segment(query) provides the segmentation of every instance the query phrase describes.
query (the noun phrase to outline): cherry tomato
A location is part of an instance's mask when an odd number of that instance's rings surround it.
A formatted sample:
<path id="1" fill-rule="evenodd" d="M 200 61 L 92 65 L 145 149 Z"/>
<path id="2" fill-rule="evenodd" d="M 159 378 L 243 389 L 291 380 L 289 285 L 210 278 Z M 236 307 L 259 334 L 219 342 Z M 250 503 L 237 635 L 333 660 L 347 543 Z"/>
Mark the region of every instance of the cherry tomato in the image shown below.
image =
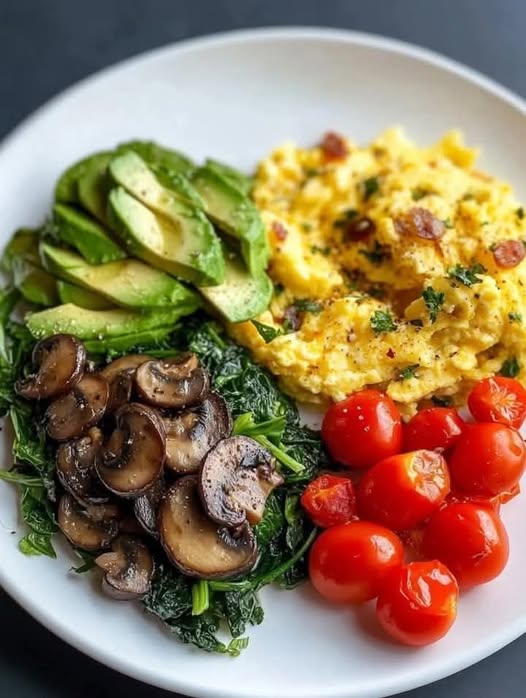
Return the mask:
<path id="1" fill-rule="evenodd" d="M 362 518 L 376 522 L 396 530 L 406 529 L 415 527 L 430 515 L 442 502 L 450 492 L 450 480 L 446 461 L 442 455 L 433 451 L 420 450 L 409 453 L 402 454 L 382 460 L 365 473 L 358 485 L 357 492 L 358 514 Z"/>
<path id="2" fill-rule="evenodd" d="M 338 602 L 361 603 L 376 597 L 388 573 L 403 563 L 404 550 L 400 539 L 390 530 L 372 523 L 358 521 L 334 526 L 324 531 L 316 540 L 311 548 L 309 560 L 309 573 L 311 582 L 317 591 L 328 600 Z"/>
<path id="3" fill-rule="evenodd" d="M 526 416 L 526 390 L 516 379 L 500 376 L 496 376 L 482 380 L 473 388 L 468 397 L 468 406 L 474 418 L 479 422 L 498 422 L 517 429 L 522 425 Z"/>
<path id="4" fill-rule="evenodd" d="M 404 428 L 404 450 L 411 451 L 422 449 L 434 450 L 442 452 L 452 447 L 459 439 L 462 434 L 465 424 L 455 409 L 443 407 L 435 407 L 421 410 L 411 418 Z"/>
<path id="5" fill-rule="evenodd" d="M 324 474 L 308 484 L 301 497 L 301 504 L 315 525 L 326 528 L 334 525 L 348 522 L 356 516 L 356 498 L 353 483 L 349 478 L 328 474 Z"/>
<path id="6" fill-rule="evenodd" d="M 385 582 L 378 597 L 376 609 L 377 618 L 384 629 L 390 636 L 402 643 L 413 646 L 422 646 L 438 641 L 448 632 L 456 619 L 458 595 L 458 585 L 452 573 L 438 560 L 422 562 L 412 562 L 391 573 Z"/>
<path id="7" fill-rule="evenodd" d="M 433 515 L 425 529 L 422 544 L 422 550 L 426 556 L 437 558 L 445 564 L 455 576 L 461 589 L 489 582 L 500 574 L 507 563 L 509 551 L 507 533 L 498 513 L 487 507 L 468 502 L 460 502 L 450 504 Z"/>
<path id="8" fill-rule="evenodd" d="M 449 460 L 451 474 L 454 481 L 462 491 L 473 495 L 492 496 L 512 490 L 518 483 L 524 471 L 526 463 L 526 447 L 519 433 L 510 427 L 497 423 L 470 424 L 455 447 Z"/>
<path id="9" fill-rule="evenodd" d="M 385 394 L 375 390 L 369 389 L 352 394 L 342 401 L 330 406 L 324 418 L 322 426 L 322 437 L 331 455 L 336 461 L 352 468 L 367 468 L 382 459 L 400 452 L 402 445 L 402 425 L 400 413 L 392 400 Z"/>

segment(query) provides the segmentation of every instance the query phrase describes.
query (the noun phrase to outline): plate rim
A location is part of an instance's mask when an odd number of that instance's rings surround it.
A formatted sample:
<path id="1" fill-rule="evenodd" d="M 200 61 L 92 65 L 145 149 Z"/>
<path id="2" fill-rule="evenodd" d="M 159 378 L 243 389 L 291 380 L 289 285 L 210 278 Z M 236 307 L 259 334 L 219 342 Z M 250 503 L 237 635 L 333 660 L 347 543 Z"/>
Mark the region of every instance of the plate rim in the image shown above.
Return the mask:
<path id="1" fill-rule="evenodd" d="M 43 103 L 6 134 L 0 142 L 0 160 L 6 150 L 28 130 L 47 111 L 101 78 L 105 78 L 122 68 L 130 68 L 145 60 L 156 59 L 171 53 L 184 54 L 228 44 L 239 44 L 270 40 L 301 40 L 310 39 L 342 43 L 379 49 L 408 57 L 460 77 L 479 87 L 526 116 L 526 99 L 482 73 L 440 53 L 408 42 L 372 33 L 328 27 L 304 26 L 291 25 L 223 31 L 175 41 L 125 58 L 96 71 L 67 87 Z M 98 662 L 132 678 L 169 691 L 207 698 L 232 698 L 232 693 L 221 688 L 207 689 L 178 676 L 165 680 L 151 672 L 145 666 L 137 667 L 127 661 L 125 657 L 107 654 L 75 633 L 66 622 L 51 616 L 46 609 L 18 590 L 6 571 L 0 566 L 0 584 L 10 597 L 36 620 L 63 641 Z M 465 654 L 459 659 L 441 660 L 436 666 L 417 677 L 413 673 L 404 678 L 398 677 L 396 685 L 390 685 L 387 679 L 361 693 L 361 698 L 378 698 L 417 688 L 446 677 L 475 664 L 499 650 L 526 632 L 526 615 L 519 617 L 500 634 L 478 645 L 475 652 Z M 325 698 L 347 698 L 350 683 L 333 687 L 330 691 L 323 694 Z M 288 691 L 286 698 L 308 698 L 303 695 Z M 259 692 L 251 696 L 262 698 L 265 694 Z M 309 698 L 319 698 L 318 694 L 311 693 Z"/>

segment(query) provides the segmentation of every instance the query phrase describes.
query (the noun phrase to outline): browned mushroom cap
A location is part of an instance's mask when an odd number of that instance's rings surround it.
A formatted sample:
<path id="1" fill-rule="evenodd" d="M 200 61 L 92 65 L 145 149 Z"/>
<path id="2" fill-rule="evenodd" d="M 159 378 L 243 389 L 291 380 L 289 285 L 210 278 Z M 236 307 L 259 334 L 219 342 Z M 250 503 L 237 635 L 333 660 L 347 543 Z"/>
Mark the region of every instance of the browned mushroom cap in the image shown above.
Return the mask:
<path id="1" fill-rule="evenodd" d="M 269 452 L 253 439 L 245 436 L 236 436 L 223 440 L 211 449 L 204 460 L 199 478 L 200 495 L 206 512 L 215 522 L 228 527 L 236 527 L 247 521 L 251 524 L 255 524 L 261 520 L 267 498 L 273 489 L 283 483 L 283 477 L 275 470 L 276 462 Z"/>
<path id="2" fill-rule="evenodd" d="M 109 499 L 109 492 L 105 490 L 99 480 L 95 470 L 95 458 L 102 443 L 103 437 L 101 430 L 96 427 L 92 427 L 85 436 L 60 444 L 56 454 L 56 474 L 63 487 L 81 503 L 103 503 Z"/>
<path id="3" fill-rule="evenodd" d="M 32 358 L 34 365 L 38 368 L 37 372 L 15 383 L 15 389 L 18 394 L 27 399 L 44 399 L 54 397 L 70 390 L 82 377 L 86 360 L 86 352 L 83 344 L 71 335 L 63 334 L 56 334 L 38 342 L 33 349 Z"/>
<path id="4" fill-rule="evenodd" d="M 188 576 L 207 579 L 222 579 L 236 577 L 250 570 L 255 563 L 257 556 L 257 545 L 252 529 L 246 524 L 233 531 L 221 527 L 214 523 L 206 516 L 199 498 L 197 478 L 193 476 L 185 476 L 177 481 L 166 491 L 159 508 L 159 532 L 161 542 L 169 558 L 176 567 Z"/>
<path id="5" fill-rule="evenodd" d="M 96 463 L 96 468 L 100 479 L 108 489 L 122 497 L 137 497 L 151 487 L 161 474 L 165 457 L 165 437 L 163 425 L 153 409 L 137 403 L 131 403 L 120 408 L 116 414 L 116 426 L 107 442 L 99 452 Z"/>
<path id="6" fill-rule="evenodd" d="M 70 392 L 51 403 L 46 410 L 46 423 L 48 435 L 58 441 L 65 441 L 82 435 L 85 430 L 99 422 L 104 414 L 109 394 L 108 384 L 105 378 L 99 374 L 85 374 L 81 380 Z"/>
<path id="7" fill-rule="evenodd" d="M 171 358 L 147 361 L 136 370 L 135 383 L 140 396 L 148 403 L 158 407 L 180 409 L 197 405 L 204 399 L 209 390 L 210 384 L 208 374 L 204 368 L 200 366 L 196 355 L 192 353 L 184 353 L 178 356 Z"/>
<path id="8" fill-rule="evenodd" d="M 203 459 L 212 446 L 230 434 L 232 427 L 231 417 L 227 406 L 223 398 L 212 391 L 200 405 L 173 416 L 161 416 L 166 432 L 166 467 L 177 473 L 186 474 L 197 472 Z"/>
<path id="9" fill-rule="evenodd" d="M 154 564 L 152 556 L 148 548 L 139 538 L 127 535 L 121 535 L 112 542 L 112 551 L 104 553 L 96 558 L 95 563 L 105 572 L 102 587 L 107 594 L 118 600 L 128 600 L 140 598 L 149 591 L 154 569 Z"/>
<path id="10" fill-rule="evenodd" d="M 133 503 L 134 512 L 136 519 L 145 531 L 154 537 L 158 539 L 157 520 L 158 508 L 166 486 L 163 478 L 161 476 L 144 494 L 136 498 Z"/>
<path id="11" fill-rule="evenodd" d="M 115 360 L 106 366 L 100 373 L 108 380 L 110 390 L 108 404 L 106 409 L 107 413 L 113 413 L 124 404 L 130 401 L 136 369 L 145 362 L 152 359 L 149 355 L 131 354 Z"/>
<path id="12" fill-rule="evenodd" d="M 108 546 L 118 533 L 118 518 L 120 514 L 119 510 L 115 505 L 101 504 L 93 504 L 83 507 L 70 494 L 64 494 L 59 501 L 58 512 L 58 525 L 63 533 L 74 546 L 89 551 L 102 549 Z"/>

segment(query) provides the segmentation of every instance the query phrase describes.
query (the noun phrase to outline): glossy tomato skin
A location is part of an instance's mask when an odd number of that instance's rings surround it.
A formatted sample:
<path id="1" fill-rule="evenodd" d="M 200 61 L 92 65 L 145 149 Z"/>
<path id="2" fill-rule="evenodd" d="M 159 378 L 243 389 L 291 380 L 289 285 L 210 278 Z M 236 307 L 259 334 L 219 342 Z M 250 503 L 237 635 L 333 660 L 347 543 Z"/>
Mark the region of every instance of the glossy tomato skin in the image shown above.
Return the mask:
<path id="1" fill-rule="evenodd" d="M 348 522 L 356 517 L 356 497 L 353 483 L 349 478 L 328 474 L 323 474 L 308 484 L 301 497 L 301 504 L 315 525 L 324 528 Z"/>
<path id="2" fill-rule="evenodd" d="M 517 486 L 526 466 L 526 447 L 519 433 L 510 427 L 497 423 L 470 424 L 453 450 L 449 462 L 452 479 L 460 490 L 468 494 L 490 497 L 512 491 Z"/>
<path id="3" fill-rule="evenodd" d="M 501 423 L 514 428 L 519 429 L 526 417 L 526 390 L 516 379 L 500 376 L 495 376 L 480 381 L 475 385 L 468 397 L 468 406 L 474 418 L 479 422 L 494 422 Z"/>
<path id="4" fill-rule="evenodd" d="M 422 562 L 412 562 L 391 573 L 384 583 L 377 601 L 376 612 L 380 624 L 389 635 L 400 643 L 412 646 L 423 646 L 436 642 L 448 632 L 456 619 L 458 595 L 458 586 L 452 573 L 438 560 Z"/>
<path id="5" fill-rule="evenodd" d="M 404 553 L 403 546 L 399 538 L 390 530 L 378 525 L 366 522 L 357 521 L 331 527 L 324 531 L 316 540 L 311 549 L 309 559 L 309 574 L 312 585 L 325 598 L 334 602 L 351 603 L 358 604 L 376 597 L 387 575 L 393 570 L 402 565 Z"/>
<path id="6" fill-rule="evenodd" d="M 443 452 L 455 445 L 462 435 L 465 424 L 455 409 L 443 407 L 435 407 L 421 410 L 411 418 L 404 428 L 404 451 L 411 451 L 423 449 Z"/>
<path id="7" fill-rule="evenodd" d="M 342 401 L 331 405 L 325 415 L 322 426 L 322 438 L 333 458 L 340 463 L 351 468 L 367 468 L 382 459 L 401 451 L 403 435 L 401 417 L 396 406 L 389 396 L 376 390 L 368 389 L 353 394 Z"/>
<path id="8" fill-rule="evenodd" d="M 497 512 L 490 507 L 468 502 L 451 503 L 434 514 L 425 528 L 422 543 L 423 552 L 427 556 L 438 559 L 446 565 L 455 576 L 461 590 L 491 581 L 501 573 L 507 563 L 509 552 L 507 532 Z"/>
<path id="9" fill-rule="evenodd" d="M 402 530 L 416 527 L 438 508 L 450 492 L 450 481 L 447 463 L 442 455 L 434 451 L 420 450 L 395 456 L 382 460 L 365 473 L 357 486 L 357 495 L 358 513 L 361 518 L 376 522 L 395 530 Z"/>

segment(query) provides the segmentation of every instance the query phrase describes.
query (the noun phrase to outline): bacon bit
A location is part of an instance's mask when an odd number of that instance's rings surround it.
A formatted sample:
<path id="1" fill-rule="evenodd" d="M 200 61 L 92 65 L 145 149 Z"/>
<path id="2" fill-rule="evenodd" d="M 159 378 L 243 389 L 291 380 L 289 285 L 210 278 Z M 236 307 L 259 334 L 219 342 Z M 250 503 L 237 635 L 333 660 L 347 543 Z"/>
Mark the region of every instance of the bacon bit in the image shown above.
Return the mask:
<path id="1" fill-rule="evenodd" d="M 324 155 L 327 160 L 337 160 L 344 159 L 348 154 L 348 148 L 346 143 L 342 136 L 334 132 L 329 132 L 324 135 L 319 147 L 322 149 Z"/>
<path id="2" fill-rule="evenodd" d="M 371 236 L 376 231 L 376 225 L 368 216 L 358 216 L 349 221 L 345 226 L 344 231 L 345 238 L 350 241 L 361 241 Z"/>
<path id="3" fill-rule="evenodd" d="M 413 207 L 402 215 L 396 218 L 394 222 L 396 232 L 401 235 L 414 235 L 422 239 L 431 240 L 436 240 L 442 237 L 445 232 L 445 227 L 444 222 L 434 216 L 429 210 L 422 207 Z"/>
<path id="4" fill-rule="evenodd" d="M 287 238 L 288 234 L 287 230 L 281 222 L 277 221 L 273 221 L 271 225 L 272 230 L 278 240 L 283 241 Z"/>
<path id="5" fill-rule="evenodd" d="M 493 255 L 495 262 L 498 266 L 506 269 L 515 267 L 523 260 L 526 255 L 526 250 L 522 242 L 517 240 L 509 240 L 498 243 L 493 249 Z"/>
<path id="6" fill-rule="evenodd" d="M 395 351 L 391 348 L 390 347 L 386 353 L 386 356 L 389 358 L 394 359 L 396 355 Z"/>

